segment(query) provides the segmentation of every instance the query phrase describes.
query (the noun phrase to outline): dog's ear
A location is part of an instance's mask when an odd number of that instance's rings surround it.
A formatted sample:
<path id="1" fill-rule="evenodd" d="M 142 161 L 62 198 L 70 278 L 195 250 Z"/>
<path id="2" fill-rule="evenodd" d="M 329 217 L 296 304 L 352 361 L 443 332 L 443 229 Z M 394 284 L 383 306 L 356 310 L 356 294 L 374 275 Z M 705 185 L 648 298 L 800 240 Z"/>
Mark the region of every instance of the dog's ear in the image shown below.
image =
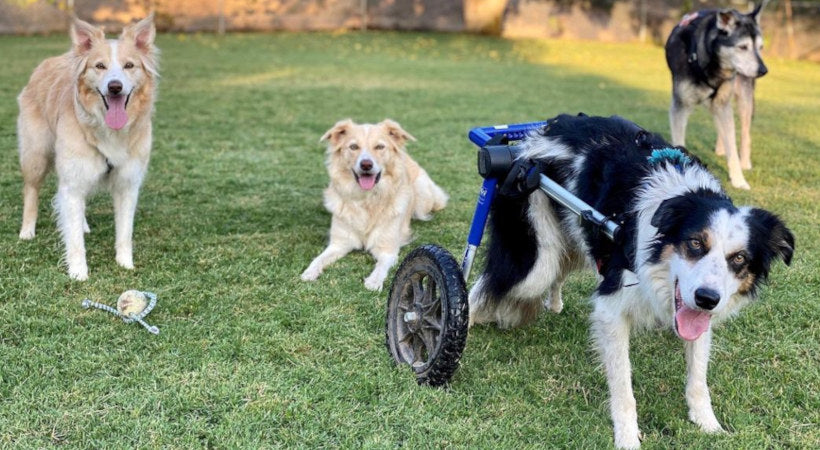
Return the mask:
<path id="1" fill-rule="evenodd" d="M 736 29 L 737 21 L 733 11 L 728 9 L 718 11 L 717 16 L 717 20 L 716 24 L 718 29 L 724 32 L 729 33 L 733 32 Z"/>
<path id="2" fill-rule="evenodd" d="M 350 129 L 356 124 L 350 119 L 345 119 L 339 121 L 332 127 L 320 138 L 319 142 L 328 141 L 335 146 L 350 132 Z"/>
<path id="3" fill-rule="evenodd" d="M 156 33 L 154 22 L 154 14 L 152 13 L 145 18 L 135 24 L 125 27 L 121 35 L 121 39 L 126 40 L 132 40 L 137 48 L 144 53 L 148 53 L 152 52 Z"/>
<path id="4" fill-rule="evenodd" d="M 95 42 L 105 41 L 105 36 L 103 30 L 77 18 L 78 17 L 74 17 L 70 30 L 70 34 L 75 52 L 78 54 L 85 54 L 92 48 Z"/>
<path id="5" fill-rule="evenodd" d="M 682 195 L 664 200 L 652 216 L 651 225 L 657 228 L 659 233 L 667 236 L 676 234 L 687 217 L 689 216 L 694 205 L 692 201 L 688 196 Z"/>
<path id="6" fill-rule="evenodd" d="M 404 147 L 404 145 L 408 140 L 412 141 L 416 141 L 416 138 L 415 138 L 402 128 L 400 124 L 390 119 L 385 119 L 379 124 L 384 127 L 388 135 L 396 144 L 398 148 Z"/>
<path id="7" fill-rule="evenodd" d="M 748 222 L 752 232 L 750 238 L 759 244 L 763 244 L 764 248 L 764 261 L 780 257 L 786 265 L 790 265 L 793 256 L 795 245 L 795 239 L 793 234 L 777 216 L 763 209 L 754 208 L 750 210 Z"/>
<path id="8" fill-rule="evenodd" d="M 768 2 L 769 1 L 765 0 L 760 3 L 756 5 L 752 12 L 751 12 L 747 15 L 752 18 L 753 18 L 758 25 L 760 24 L 760 14 L 765 7 L 765 6 Z"/>

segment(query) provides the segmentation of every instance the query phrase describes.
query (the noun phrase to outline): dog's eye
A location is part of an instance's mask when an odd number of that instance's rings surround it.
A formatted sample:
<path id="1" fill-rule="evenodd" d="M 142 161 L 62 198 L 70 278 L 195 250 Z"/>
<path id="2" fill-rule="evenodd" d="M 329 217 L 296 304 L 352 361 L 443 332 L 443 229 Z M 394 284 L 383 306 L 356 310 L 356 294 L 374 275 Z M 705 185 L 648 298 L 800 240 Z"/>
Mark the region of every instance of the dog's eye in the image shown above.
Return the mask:
<path id="1" fill-rule="evenodd" d="M 386 146 L 382 144 L 378 144 L 373 148 L 376 150 L 383 150 L 385 147 Z"/>
<path id="2" fill-rule="evenodd" d="M 354 151 L 359 150 L 360 146 L 357 144 L 354 143 L 349 145 L 349 149 Z"/>
<path id="3" fill-rule="evenodd" d="M 747 51 L 749 48 L 750 47 L 746 44 L 741 44 L 743 45 L 738 46 L 739 49 L 743 51 Z"/>
<path id="4" fill-rule="evenodd" d="M 691 257 L 692 256 L 697 256 L 701 255 L 704 251 L 704 246 L 702 241 L 696 238 L 692 238 L 694 239 L 689 239 L 686 243 L 687 249 Z"/>
<path id="5" fill-rule="evenodd" d="M 95 66 L 96 69 L 105 70 L 106 68 L 106 67 L 103 63 L 99 62 L 101 63 L 97 63 Z"/>
<path id="6" fill-rule="evenodd" d="M 130 69 L 134 68 L 134 63 L 130 62 L 128 62 L 124 65 L 124 69 Z"/>
<path id="7" fill-rule="evenodd" d="M 732 259 L 732 263 L 737 266 L 741 266 L 745 264 L 746 262 L 746 256 L 741 253 L 737 253 Z"/>

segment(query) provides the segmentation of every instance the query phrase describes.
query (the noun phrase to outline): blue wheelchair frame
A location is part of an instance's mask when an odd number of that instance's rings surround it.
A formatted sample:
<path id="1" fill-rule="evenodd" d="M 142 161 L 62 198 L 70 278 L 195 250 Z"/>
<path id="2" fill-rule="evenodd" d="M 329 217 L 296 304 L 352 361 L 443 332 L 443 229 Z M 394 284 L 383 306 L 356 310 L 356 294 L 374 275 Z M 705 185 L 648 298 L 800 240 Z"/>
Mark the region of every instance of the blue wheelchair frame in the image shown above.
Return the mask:
<path id="1" fill-rule="evenodd" d="M 576 214 L 583 220 L 588 221 L 599 227 L 606 236 L 613 240 L 618 240 L 621 227 L 615 222 L 594 209 L 545 175 L 540 174 L 540 190 L 558 203 Z M 462 260 L 461 268 L 464 280 L 468 280 L 477 250 L 480 245 L 493 200 L 496 194 L 499 182 L 498 178 L 489 177 L 484 179 L 477 200 L 476 207 Z M 513 143 L 522 140 L 535 130 L 545 127 L 549 123 L 545 121 L 472 128 L 468 134 L 468 138 L 484 152 L 490 144 L 499 144 L 506 145 L 516 153 L 520 150 Z"/>

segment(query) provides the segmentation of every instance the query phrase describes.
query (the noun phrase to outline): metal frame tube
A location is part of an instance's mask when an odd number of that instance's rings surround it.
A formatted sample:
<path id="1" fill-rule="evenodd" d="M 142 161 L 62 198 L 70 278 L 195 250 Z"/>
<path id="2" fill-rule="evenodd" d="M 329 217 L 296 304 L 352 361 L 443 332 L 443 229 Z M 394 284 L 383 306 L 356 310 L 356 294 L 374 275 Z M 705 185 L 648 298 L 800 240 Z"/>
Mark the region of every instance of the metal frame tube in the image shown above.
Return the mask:
<path id="1" fill-rule="evenodd" d="M 553 180 L 542 174 L 540 177 L 540 188 L 544 193 L 557 202 L 582 218 L 592 220 L 593 223 L 601 227 L 601 229 L 609 239 L 616 241 L 621 227 L 615 222 L 608 218 L 568 191 Z"/>

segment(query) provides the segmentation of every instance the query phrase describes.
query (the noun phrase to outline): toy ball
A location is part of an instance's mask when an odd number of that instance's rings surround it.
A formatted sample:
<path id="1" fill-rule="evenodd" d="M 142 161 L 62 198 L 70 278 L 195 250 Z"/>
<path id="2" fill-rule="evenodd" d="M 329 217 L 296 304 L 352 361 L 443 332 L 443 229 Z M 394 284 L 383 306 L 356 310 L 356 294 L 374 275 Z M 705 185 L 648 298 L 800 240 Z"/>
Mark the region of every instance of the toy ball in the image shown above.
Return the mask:
<path id="1" fill-rule="evenodd" d="M 117 301 L 116 307 L 119 313 L 124 316 L 137 315 L 143 311 L 148 306 L 148 300 L 144 293 L 137 290 L 127 290 L 121 294 Z"/>

